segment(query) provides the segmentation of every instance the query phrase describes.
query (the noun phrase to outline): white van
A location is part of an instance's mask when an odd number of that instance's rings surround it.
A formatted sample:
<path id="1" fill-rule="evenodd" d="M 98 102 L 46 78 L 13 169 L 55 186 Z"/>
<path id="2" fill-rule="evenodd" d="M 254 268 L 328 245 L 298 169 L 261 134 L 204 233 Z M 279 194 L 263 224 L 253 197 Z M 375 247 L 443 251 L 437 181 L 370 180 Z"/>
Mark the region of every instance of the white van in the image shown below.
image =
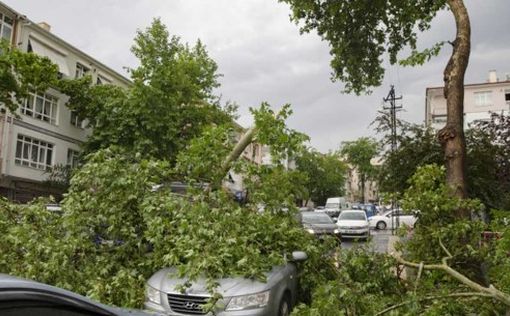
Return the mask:
<path id="1" fill-rule="evenodd" d="M 327 199 L 324 211 L 331 217 L 333 218 L 337 218 L 342 210 L 344 209 L 348 209 L 349 207 L 345 198 L 346 197 L 332 197 Z"/>

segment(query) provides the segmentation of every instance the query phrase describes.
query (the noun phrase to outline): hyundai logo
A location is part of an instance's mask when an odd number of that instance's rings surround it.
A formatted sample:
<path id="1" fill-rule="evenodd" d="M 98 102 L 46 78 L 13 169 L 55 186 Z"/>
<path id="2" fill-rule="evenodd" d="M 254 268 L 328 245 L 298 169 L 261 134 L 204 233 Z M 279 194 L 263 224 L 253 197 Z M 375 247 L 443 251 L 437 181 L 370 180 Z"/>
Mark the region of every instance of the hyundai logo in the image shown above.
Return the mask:
<path id="1" fill-rule="evenodd" d="M 189 301 L 188 301 L 184 303 L 183 307 L 188 310 L 198 309 L 199 307 L 200 306 L 196 303 Z"/>

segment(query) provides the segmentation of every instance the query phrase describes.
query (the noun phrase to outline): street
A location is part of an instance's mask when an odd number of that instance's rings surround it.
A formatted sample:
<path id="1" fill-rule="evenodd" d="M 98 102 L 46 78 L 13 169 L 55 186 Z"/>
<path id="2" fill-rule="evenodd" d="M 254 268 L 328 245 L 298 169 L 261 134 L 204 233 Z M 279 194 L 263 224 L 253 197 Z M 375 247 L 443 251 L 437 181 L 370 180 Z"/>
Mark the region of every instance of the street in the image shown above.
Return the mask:
<path id="1" fill-rule="evenodd" d="M 348 239 L 342 239 L 341 249 L 349 249 L 357 245 L 361 246 L 365 246 L 367 243 L 370 249 L 376 252 L 383 253 L 387 252 L 388 242 L 389 238 L 391 235 L 391 230 L 371 230 L 371 238 L 368 242 L 362 241 L 356 241 Z"/>

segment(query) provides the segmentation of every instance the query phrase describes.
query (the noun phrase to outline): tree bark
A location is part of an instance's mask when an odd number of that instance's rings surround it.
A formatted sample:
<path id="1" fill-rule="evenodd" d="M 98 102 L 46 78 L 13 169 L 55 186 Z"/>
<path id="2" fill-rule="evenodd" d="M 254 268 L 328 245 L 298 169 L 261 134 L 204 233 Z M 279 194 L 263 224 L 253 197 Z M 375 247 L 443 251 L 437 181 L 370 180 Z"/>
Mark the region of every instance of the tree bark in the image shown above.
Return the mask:
<path id="1" fill-rule="evenodd" d="M 255 135 L 256 131 L 256 127 L 251 127 L 241 138 L 227 158 L 226 158 L 221 167 L 224 175 L 227 175 L 231 167 L 232 163 L 238 159 L 249 144 L 251 144 Z"/>
<path id="2" fill-rule="evenodd" d="M 468 13 L 462 0 L 447 0 L 447 3 L 455 18 L 457 32 L 454 42 L 452 43 L 453 51 L 448 63 L 444 71 L 444 95 L 447 101 L 447 122 L 445 127 L 438 132 L 438 138 L 443 147 L 445 157 L 447 173 L 447 183 L 450 187 L 454 195 L 460 198 L 466 198 L 467 194 L 466 183 L 466 168 L 465 163 L 466 149 L 464 131 L 464 77 L 468 65 L 470 52 L 470 35 L 471 31 Z M 467 210 L 459 210 L 457 216 L 460 218 L 468 218 L 470 215 Z"/>
<path id="3" fill-rule="evenodd" d="M 361 203 L 365 203 L 365 182 L 366 178 L 364 174 L 362 174 L 360 175 L 361 179 Z"/>

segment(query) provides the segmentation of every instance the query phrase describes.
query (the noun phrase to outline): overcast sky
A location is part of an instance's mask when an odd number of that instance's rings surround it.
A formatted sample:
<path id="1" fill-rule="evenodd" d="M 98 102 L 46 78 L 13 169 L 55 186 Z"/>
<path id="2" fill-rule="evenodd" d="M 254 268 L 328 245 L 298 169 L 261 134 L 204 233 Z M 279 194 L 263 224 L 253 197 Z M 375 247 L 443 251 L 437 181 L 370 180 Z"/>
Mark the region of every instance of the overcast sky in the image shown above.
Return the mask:
<path id="1" fill-rule="evenodd" d="M 402 95 L 405 112 L 400 114 L 406 120 L 419 123 L 424 120 L 426 87 L 442 85 L 442 73 L 450 52 L 449 46 L 437 57 L 424 66 L 415 68 L 404 68 L 384 63 L 387 70 L 384 83 L 369 96 L 342 95 L 342 84 L 330 82 L 330 57 L 327 43 L 314 34 L 300 35 L 298 27 L 289 21 L 289 7 L 274 0 L 47 0 L 0 0 L 35 22 L 45 21 L 51 25 L 53 33 L 125 75 L 124 66 L 135 67 L 137 62 L 129 50 L 137 29 L 145 29 L 155 17 L 160 17 L 167 26 L 171 34 L 181 36 L 184 41 L 193 43 L 200 37 L 213 59 L 218 63 L 222 86 L 218 90 L 224 101 L 230 100 L 239 103 L 240 124 L 247 126 L 251 123 L 248 108 L 267 100 L 275 109 L 286 103 L 291 103 L 295 114 L 288 120 L 290 126 L 309 135 L 313 146 L 323 152 L 337 149 L 341 142 L 375 134 L 370 125 L 379 110 L 391 84 L 396 86 L 397 94 Z M 490 69 L 497 69 L 500 79 L 510 72 L 510 2 L 506 0 L 465 0 L 472 22 L 472 52 L 465 83 L 485 82 Z M 450 12 L 441 12 L 435 19 L 432 29 L 420 37 L 419 45 L 424 48 L 438 41 L 454 39 L 454 23 Z"/>

